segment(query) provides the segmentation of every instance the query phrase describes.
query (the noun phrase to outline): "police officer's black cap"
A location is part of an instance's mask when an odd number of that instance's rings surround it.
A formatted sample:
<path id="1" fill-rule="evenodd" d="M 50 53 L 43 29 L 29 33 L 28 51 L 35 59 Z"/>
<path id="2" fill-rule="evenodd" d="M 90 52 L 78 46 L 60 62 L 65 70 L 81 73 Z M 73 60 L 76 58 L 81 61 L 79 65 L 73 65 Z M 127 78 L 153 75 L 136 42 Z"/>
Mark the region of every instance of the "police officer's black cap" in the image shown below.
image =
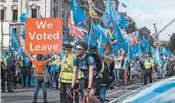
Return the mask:
<path id="1" fill-rule="evenodd" d="M 72 49 L 73 46 L 70 44 L 63 44 L 63 48 L 64 50 L 68 50 Z"/>

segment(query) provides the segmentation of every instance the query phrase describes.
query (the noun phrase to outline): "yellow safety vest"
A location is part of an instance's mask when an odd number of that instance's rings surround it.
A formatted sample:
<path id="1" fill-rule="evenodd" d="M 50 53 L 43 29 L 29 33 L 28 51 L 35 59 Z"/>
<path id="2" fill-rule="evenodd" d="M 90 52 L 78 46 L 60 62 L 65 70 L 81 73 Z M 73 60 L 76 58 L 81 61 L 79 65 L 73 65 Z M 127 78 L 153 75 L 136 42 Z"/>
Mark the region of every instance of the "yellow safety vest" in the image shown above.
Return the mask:
<path id="1" fill-rule="evenodd" d="M 59 81 L 63 83 L 72 83 L 73 72 L 74 66 L 73 62 L 74 58 L 76 55 L 77 54 L 70 54 L 68 57 L 66 56 L 63 57 L 61 64 L 61 70 L 60 74 Z M 78 79 L 80 79 L 84 77 L 82 72 L 80 71 L 78 71 Z"/>
<path id="2" fill-rule="evenodd" d="M 8 56 L 4 57 L 5 56 L 2 56 L 3 62 L 6 67 L 7 65 L 7 60 Z"/>
<path id="3" fill-rule="evenodd" d="M 151 69 L 149 68 L 154 67 L 154 62 L 151 58 L 149 61 L 149 57 L 147 60 L 146 58 L 144 65 L 146 69 Z"/>

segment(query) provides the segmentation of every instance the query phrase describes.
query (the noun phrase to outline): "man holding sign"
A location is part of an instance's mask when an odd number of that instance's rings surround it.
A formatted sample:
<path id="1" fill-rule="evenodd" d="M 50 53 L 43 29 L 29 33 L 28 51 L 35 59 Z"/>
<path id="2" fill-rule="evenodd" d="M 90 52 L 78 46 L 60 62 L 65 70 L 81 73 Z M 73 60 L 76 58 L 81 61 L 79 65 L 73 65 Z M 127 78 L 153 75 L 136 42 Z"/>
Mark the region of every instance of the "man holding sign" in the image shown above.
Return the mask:
<path id="1" fill-rule="evenodd" d="M 52 58 L 45 60 L 43 60 L 43 54 L 58 53 L 60 53 L 62 50 L 62 19 L 58 18 L 28 18 L 26 22 L 26 33 L 25 48 L 29 57 L 34 65 L 35 77 L 35 84 L 34 95 L 34 99 L 32 103 L 36 103 L 37 101 L 37 97 L 40 85 L 41 86 L 42 86 L 43 91 L 43 95 L 44 103 L 47 103 L 47 95 L 46 82 L 48 82 L 44 80 L 44 74 L 46 73 L 44 69 L 44 68 L 55 56 L 52 57 Z M 31 57 L 31 54 L 37 54 L 37 55 L 36 59 Z"/>

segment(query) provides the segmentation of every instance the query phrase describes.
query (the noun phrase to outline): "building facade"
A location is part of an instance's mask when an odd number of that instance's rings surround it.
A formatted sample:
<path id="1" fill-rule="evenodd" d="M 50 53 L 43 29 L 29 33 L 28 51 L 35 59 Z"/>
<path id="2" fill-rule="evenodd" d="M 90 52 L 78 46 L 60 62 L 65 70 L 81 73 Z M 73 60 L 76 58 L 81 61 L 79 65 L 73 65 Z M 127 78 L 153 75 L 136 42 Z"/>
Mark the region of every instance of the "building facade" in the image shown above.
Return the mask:
<path id="1" fill-rule="evenodd" d="M 21 33 L 23 26 L 24 28 L 24 23 L 21 23 L 19 19 L 19 18 L 21 14 L 26 12 L 28 7 L 28 17 L 31 18 L 36 18 L 40 16 L 44 17 L 45 18 L 50 18 L 63 17 L 63 27 L 65 28 L 69 27 L 68 26 L 68 20 L 70 12 L 70 1 L 72 0 L 0 0 L 0 17 L 1 25 L 0 30 L 1 48 L 2 49 L 3 47 L 8 48 L 10 43 L 10 32 L 12 27 L 16 29 L 15 30 L 18 36 L 21 43 L 21 44 L 25 44 L 22 42 L 24 42 L 22 38 L 21 37 Z M 88 0 L 77 0 L 79 3 L 81 8 L 88 14 Z M 96 0 L 96 2 L 97 6 L 105 8 L 102 6 L 101 6 L 104 1 L 105 4 L 107 0 L 103 1 L 104 0 Z M 117 1 L 115 4 L 114 0 L 112 0 L 113 4 L 116 5 Z M 64 30 L 64 34 L 66 34 L 66 29 Z M 118 5 L 114 7 L 117 7 L 116 10 L 118 9 Z"/>
<path id="2" fill-rule="evenodd" d="M 20 42 L 23 42 L 20 44 L 24 44 L 21 37 L 21 31 L 24 25 L 24 24 L 20 22 L 19 18 L 21 14 L 26 12 L 28 7 L 28 17 L 31 18 L 36 18 L 39 16 L 43 16 L 41 17 L 47 18 L 62 17 L 62 1 L 64 0 L 0 0 L 0 17 L 1 25 L 0 29 L 1 49 L 5 47 L 6 48 L 8 48 L 10 43 L 10 37 L 9 35 L 12 27 L 16 29 L 15 30 L 19 38 Z"/>

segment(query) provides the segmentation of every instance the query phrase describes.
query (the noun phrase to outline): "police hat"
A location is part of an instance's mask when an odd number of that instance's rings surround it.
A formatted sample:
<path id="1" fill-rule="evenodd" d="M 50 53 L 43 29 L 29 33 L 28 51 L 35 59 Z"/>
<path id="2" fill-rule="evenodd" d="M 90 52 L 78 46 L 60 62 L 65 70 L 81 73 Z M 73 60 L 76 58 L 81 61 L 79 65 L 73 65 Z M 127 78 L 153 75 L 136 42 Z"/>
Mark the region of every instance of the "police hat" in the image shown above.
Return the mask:
<path id="1" fill-rule="evenodd" d="M 63 49 L 66 50 L 71 50 L 73 46 L 70 44 L 63 44 Z"/>

